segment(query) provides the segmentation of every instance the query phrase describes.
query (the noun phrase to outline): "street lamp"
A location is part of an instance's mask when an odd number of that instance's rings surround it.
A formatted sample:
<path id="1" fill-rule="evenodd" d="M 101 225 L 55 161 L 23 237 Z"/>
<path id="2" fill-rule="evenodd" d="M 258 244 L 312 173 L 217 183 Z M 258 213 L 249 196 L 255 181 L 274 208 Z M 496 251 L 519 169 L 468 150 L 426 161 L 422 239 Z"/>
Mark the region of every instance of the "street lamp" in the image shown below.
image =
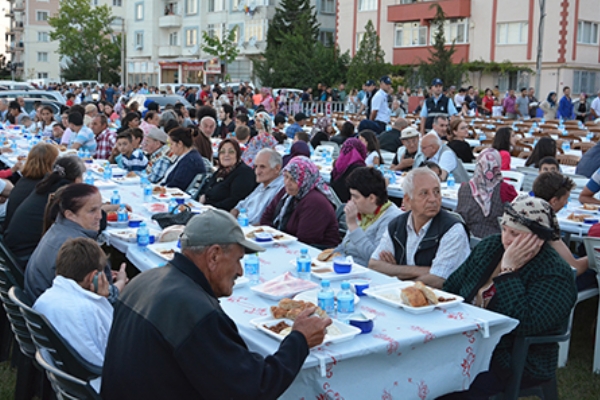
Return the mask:
<path id="1" fill-rule="evenodd" d="M 542 60 L 543 44 L 544 28 L 544 24 L 546 4 L 546 0 L 539 0 L 540 14 L 540 19 L 538 27 L 538 42 L 537 46 L 536 67 L 536 74 L 535 89 L 538 96 L 541 94 L 540 90 L 541 80 Z"/>
<path id="2" fill-rule="evenodd" d="M 125 72 L 125 19 L 121 17 L 115 17 L 113 20 L 113 24 L 118 23 L 121 29 L 121 75 L 120 79 L 122 84 L 125 88 L 127 86 L 126 79 L 127 76 Z"/>

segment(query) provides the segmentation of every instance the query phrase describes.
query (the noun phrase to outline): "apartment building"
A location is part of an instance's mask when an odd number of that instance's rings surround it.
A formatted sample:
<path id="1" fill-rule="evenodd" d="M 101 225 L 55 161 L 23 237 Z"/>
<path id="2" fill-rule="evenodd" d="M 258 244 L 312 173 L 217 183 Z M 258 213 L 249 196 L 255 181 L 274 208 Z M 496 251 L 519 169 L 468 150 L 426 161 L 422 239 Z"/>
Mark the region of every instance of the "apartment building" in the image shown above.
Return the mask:
<path id="1" fill-rule="evenodd" d="M 252 59 L 261 55 L 265 50 L 269 21 L 273 18 L 278 0 L 164 0 L 160 1 L 144 0 L 130 0 L 127 5 L 126 29 L 127 34 L 127 82 L 131 84 L 146 82 L 151 85 L 180 83 L 195 84 L 206 82 L 215 82 L 222 79 L 222 67 L 219 61 L 201 49 L 202 31 L 220 38 L 230 30 L 235 29 L 240 52 L 236 60 L 227 67 L 227 72 L 233 80 L 252 80 Z M 333 44 L 335 31 L 335 0 L 312 0 L 320 26 L 320 40 L 325 43 Z"/>
<path id="2" fill-rule="evenodd" d="M 454 42 L 456 49 L 453 62 L 466 62 L 478 60 L 500 62 L 508 60 L 517 65 L 525 66 L 535 71 L 539 33 L 540 13 L 539 0 L 437 0 L 447 16 L 445 35 L 448 44 Z M 555 0 L 546 2 L 546 16 L 544 20 L 542 70 L 539 97 L 544 97 L 551 91 L 561 92 L 564 86 L 570 86 L 574 93 L 595 93 L 600 87 L 600 47 L 599 40 L 600 8 L 597 0 Z M 336 29 L 336 40 L 342 51 L 356 52 L 368 20 L 372 21 L 378 32 L 387 61 L 396 64 L 417 64 L 427 59 L 434 31 L 430 25 L 436 11 L 430 6 L 435 2 L 430 0 L 349 0 L 338 2 Z M 472 73 L 467 76 L 468 83 L 482 89 L 498 85 L 501 91 L 533 85 L 536 79 L 533 74 L 524 71 L 504 75 Z"/>

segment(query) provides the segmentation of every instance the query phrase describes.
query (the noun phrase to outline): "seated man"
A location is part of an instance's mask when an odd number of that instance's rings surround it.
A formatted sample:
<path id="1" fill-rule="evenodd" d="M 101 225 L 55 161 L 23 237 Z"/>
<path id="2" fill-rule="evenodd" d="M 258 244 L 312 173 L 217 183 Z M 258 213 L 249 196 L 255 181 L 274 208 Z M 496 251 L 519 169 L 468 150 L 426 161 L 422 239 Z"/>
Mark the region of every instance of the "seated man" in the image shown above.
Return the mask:
<path id="1" fill-rule="evenodd" d="M 259 184 L 250 195 L 238 203 L 235 208 L 231 210 L 231 214 L 237 218 L 241 209 L 245 209 L 249 220 L 249 225 L 258 225 L 264 211 L 273 198 L 283 187 L 283 176 L 281 175 L 282 163 L 282 156 L 276 151 L 267 147 L 258 152 L 254 162 L 256 180 Z"/>
<path id="2" fill-rule="evenodd" d="M 242 152 L 246 150 L 247 148 L 248 143 L 250 139 L 250 134 L 251 132 L 249 127 L 244 125 L 240 125 L 242 126 L 237 126 L 234 133 L 234 138 L 238 143 Z"/>
<path id="3" fill-rule="evenodd" d="M 449 173 L 452 173 L 457 184 L 469 181 L 469 176 L 464 167 L 461 160 L 457 158 L 456 154 L 448 147 L 443 143 L 438 134 L 434 132 L 430 132 L 421 138 L 421 148 L 415 157 L 413 166 L 420 167 L 426 161 L 432 161 L 438 164 L 442 170 L 442 181 L 446 180 Z"/>
<path id="4" fill-rule="evenodd" d="M 122 293 L 115 307 L 113 327 L 109 337 L 102 377 L 102 398 L 114 400 L 123 399 L 277 399 L 291 384 L 302 367 L 311 347 L 322 343 L 326 327 L 331 323 L 331 318 L 308 317 L 316 310 L 312 307 L 305 310 L 295 319 L 291 332 L 281 343 L 276 353 L 265 358 L 250 351 L 239 333 L 235 323 L 220 307 L 219 298 L 231 295 L 235 279 L 243 274 L 241 261 L 245 253 L 254 253 L 265 250 L 247 239 L 234 218 L 228 213 L 221 210 L 209 210 L 192 218 L 187 224 L 181 238 L 181 253 L 176 253 L 172 261 L 164 267 L 148 270 L 137 276 Z"/>
<path id="5" fill-rule="evenodd" d="M 95 156 L 97 145 L 96 139 L 93 131 L 83 124 L 83 119 L 82 115 L 76 112 L 71 112 L 68 117 L 68 124 L 71 131 L 69 142 L 69 148 L 77 150 L 87 150 L 93 158 Z"/>
<path id="6" fill-rule="evenodd" d="M 118 166 L 128 171 L 139 172 L 144 171 L 148 163 L 148 160 L 142 151 L 138 148 L 134 148 L 132 141 L 133 139 L 130 130 L 123 131 L 117 137 L 116 147 L 117 147 L 121 156 L 118 160 Z"/>
<path id="7" fill-rule="evenodd" d="M 445 140 L 447 139 L 449 123 L 448 117 L 439 115 L 441 116 L 437 116 L 433 118 L 432 130 L 428 133 L 436 133 L 440 139 Z"/>
<path id="8" fill-rule="evenodd" d="M 441 209 L 441 194 L 440 181 L 434 172 L 428 168 L 418 168 L 409 172 L 403 183 L 404 201 L 410 210 L 391 221 L 378 246 L 369 260 L 369 268 L 388 275 L 397 277 L 402 280 L 418 280 L 432 287 L 441 288 L 446 279 L 456 270 L 469 255 L 469 235 L 464 224 L 458 215 Z"/>
<path id="9" fill-rule="evenodd" d="M 298 131 L 294 136 L 293 143 L 295 143 L 299 141 L 302 141 L 306 143 L 310 146 L 310 136 L 307 132 L 303 131 Z"/>
<path id="10" fill-rule="evenodd" d="M 148 160 L 146 171 L 152 178 L 151 182 L 155 183 L 161 180 L 164 176 L 169 167 L 174 161 L 169 157 L 170 149 L 167 143 L 168 137 L 164 131 L 156 127 L 151 127 L 143 143 L 143 148 Z M 166 161 L 159 161 L 162 159 Z"/>
<path id="11" fill-rule="evenodd" d="M 558 162 L 555 158 L 550 156 L 551 157 L 544 157 L 539 163 L 539 173 L 541 174 L 547 172 L 561 172 L 560 170 L 560 166 Z"/>
<path id="12" fill-rule="evenodd" d="M 418 130 L 412 127 L 404 128 L 401 133 L 400 140 L 403 146 L 398 148 L 390 169 L 396 171 L 408 171 L 412 169 L 416 155 L 419 149 L 419 138 L 420 134 Z"/>
<path id="13" fill-rule="evenodd" d="M 392 125 L 392 129 L 382 132 L 379 137 L 380 149 L 388 151 L 394 153 L 402 146 L 401 136 L 401 132 L 409 126 L 408 121 L 403 118 L 397 118 Z"/>
<path id="14" fill-rule="evenodd" d="M 303 131 L 303 127 L 304 127 L 308 118 L 306 114 L 299 112 L 294 117 L 295 122 L 289 126 L 287 128 L 285 132 L 288 138 L 289 138 L 293 139 L 295 136 L 297 132 Z"/>
<path id="15" fill-rule="evenodd" d="M 113 308 L 107 299 L 109 292 L 109 283 L 104 272 L 106 257 L 99 245 L 93 240 L 89 238 L 74 238 L 66 241 L 59 250 L 56 261 L 56 274 L 51 287 L 44 292 L 35 302 L 33 309 L 44 315 L 61 336 L 69 343 L 80 356 L 92 364 L 99 366 L 103 365 L 105 352 L 113 317 Z"/>

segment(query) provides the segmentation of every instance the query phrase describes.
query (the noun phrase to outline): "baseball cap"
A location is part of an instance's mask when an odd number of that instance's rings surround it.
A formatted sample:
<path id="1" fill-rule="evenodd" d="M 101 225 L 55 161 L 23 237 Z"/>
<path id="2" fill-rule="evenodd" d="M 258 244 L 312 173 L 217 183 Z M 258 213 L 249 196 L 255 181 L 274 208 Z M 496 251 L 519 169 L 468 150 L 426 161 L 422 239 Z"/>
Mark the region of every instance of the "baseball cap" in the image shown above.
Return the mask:
<path id="1" fill-rule="evenodd" d="M 386 76 L 381 77 L 379 81 L 384 83 L 391 86 L 392 82 L 389 76 L 386 75 Z"/>
<path id="2" fill-rule="evenodd" d="M 156 127 L 152 127 L 149 131 L 147 137 L 161 142 L 166 143 L 168 139 L 168 137 L 166 133 L 162 130 Z"/>
<path id="3" fill-rule="evenodd" d="M 307 115 L 301 112 L 295 114 L 294 118 L 296 122 L 297 122 L 308 119 Z"/>
<path id="4" fill-rule="evenodd" d="M 434 86 L 439 85 L 443 86 L 443 83 L 441 79 L 440 78 L 436 78 L 434 79 L 433 80 L 431 86 Z"/>
<path id="5" fill-rule="evenodd" d="M 407 127 L 401 131 L 401 135 L 400 139 L 407 139 L 415 137 L 418 137 L 420 134 L 418 130 L 412 127 Z"/>
<path id="6" fill-rule="evenodd" d="M 180 239 L 182 247 L 208 246 L 218 244 L 231 244 L 235 243 L 243 246 L 246 254 L 260 252 L 266 250 L 252 241 L 247 240 L 241 228 L 231 214 L 222 210 L 210 209 L 203 213 L 195 216 L 189 220 Z"/>
<path id="7" fill-rule="evenodd" d="M 375 86 L 375 84 L 374 80 L 368 80 L 365 85 L 366 86 Z"/>

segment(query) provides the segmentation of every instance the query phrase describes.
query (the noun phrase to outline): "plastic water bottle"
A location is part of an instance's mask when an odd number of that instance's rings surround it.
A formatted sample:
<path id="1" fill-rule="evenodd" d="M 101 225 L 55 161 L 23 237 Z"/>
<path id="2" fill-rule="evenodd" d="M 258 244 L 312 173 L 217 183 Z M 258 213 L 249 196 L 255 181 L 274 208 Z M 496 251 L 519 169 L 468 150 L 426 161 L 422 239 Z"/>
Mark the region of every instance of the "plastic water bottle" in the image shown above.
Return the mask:
<path id="1" fill-rule="evenodd" d="M 118 211 L 117 216 L 117 221 L 120 222 L 127 222 L 128 220 L 128 213 L 126 208 L 124 204 L 121 204 Z"/>
<path id="2" fill-rule="evenodd" d="M 251 286 L 257 285 L 260 281 L 260 270 L 259 259 L 256 254 L 251 254 L 246 257 L 244 268 L 244 272 L 245 276 L 249 279 L 249 282 Z"/>
<path id="3" fill-rule="evenodd" d="M 152 185 L 148 182 L 146 182 L 146 183 L 143 190 L 143 198 L 145 203 L 148 203 L 152 202 Z"/>
<path id="4" fill-rule="evenodd" d="M 111 199 L 111 204 L 120 204 L 121 200 L 120 195 L 118 191 L 119 190 L 114 190 Z"/>
<path id="5" fill-rule="evenodd" d="M 302 248 L 300 255 L 296 260 L 297 268 L 297 274 L 300 279 L 306 280 L 310 280 L 311 274 L 311 265 L 312 261 L 308 253 L 308 248 Z"/>
<path id="6" fill-rule="evenodd" d="M 570 144 L 567 140 L 563 141 L 562 146 L 563 151 L 565 152 L 570 150 Z"/>
<path id="7" fill-rule="evenodd" d="M 455 186 L 455 179 L 452 173 L 449 173 L 447 179 L 447 187 L 450 188 L 454 188 Z"/>
<path id="8" fill-rule="evenodd" d="M 327 151 L 325 161 L 327 165 L 331 165 L 333 161 L 332 159 L 332 155 L 330 151 Z"/>
<path id="9" fill-rule="evenodd" d="M 147 250 L 147 246 L 149 245 L 149 231 L 148 229 L 145 221 L 142 221 L 137 231 L 137 244 L 140 248 L 140 250 L 145 251 Z"/>
<path id="10" fill-rule="evenodd" d="M 484 142 L 482 141 L 487 140 L 487 137 L 483 132 L 479 137 L 480 142 Z"/>
<path id="11" fill-rule="evenodd" d="M 139 175 L 140 177 L 140 186 L 144 189 L 146 185 L 149 181 L 148 180 L 148 175 L 146 171 L 144 170 L 142 171 L 141 171 Z"/>
<path id="12" fill-rule="evenodd" d="M 237 218 L 238 224 L 242 227 L 248 227 L 249 225 L 249 219 L 245 208 L 241 208 Z"/>
<path id="13" fill-rule="evenodd" d="M 349 322 L 349 318 L 354 312 L 354 294 L 351 292 L 349 282 L 345 281 L 341 285 L 341 290 L 338 294 L 337 299 L 337 319 L 342 322 L 348 324 Z"/>
<path id="14" fill-rule="evenodd" d="M 90 153 L 87 149 L 85 150 L 84 150 L 83 154 L 83 158 L 85 159 L 89 159 L 90 157 Z"/>
<path id="15" fill-rule="evenodd" d="M 330 317 L 334 316 L 335 308 L 334 293 L 330 286 L 330 280 L 321 280 L 321 289 L 318 294 L 318 306 L 326 312 Z"/>
<path id="16" fill-rule="evenodd" d="M 592 140 L 590 139 L 592 139 L 594 135 L 593 132 L 588 132 L 586 136 L 587 140 L 590 141 Z"/>
<path id="17" fill-rule="evenodd" d="M 178 205 L 177 201 L 173 198 L 168 202 L 168 211 L 176 213 L 177 212 L 173 210 L 177 210 Z"/>
<path id="18" fill-rule="evenodd" d="M 17 148 L 17 145 L 16 140 L 13 139 L 11 142 L 11 150 L 14 152 L 12 153 L 16 152 Z"/>
<path id="19" fill-rule="evenodd" d="M 112 168 L 110 164 L 108 164 L 104 167 L 103 178 L 104 180 L 108 180 L 112 179 Z"/>
<path id="20" fill-rule="evenodd" d="M 80 148 L 77 152 L 77 157 L 81 159 L 82 158 L 84 157 L 84 153 L 82 149 Z"/>
<path id="21" fill-rule="evenodd" d="M 90 185 L 94 185 L 94 180 L 93 175 L 91 171 L 92 170 L 87 170 L 84 181 L 84 183 Z"/>
<path id="22" fill-rule="evenodd" d="M 396 182 L 396 173 L 393 171 L 388 169 L 387 174 L 389 181 L 390 184 L 395 184 Z"/>

